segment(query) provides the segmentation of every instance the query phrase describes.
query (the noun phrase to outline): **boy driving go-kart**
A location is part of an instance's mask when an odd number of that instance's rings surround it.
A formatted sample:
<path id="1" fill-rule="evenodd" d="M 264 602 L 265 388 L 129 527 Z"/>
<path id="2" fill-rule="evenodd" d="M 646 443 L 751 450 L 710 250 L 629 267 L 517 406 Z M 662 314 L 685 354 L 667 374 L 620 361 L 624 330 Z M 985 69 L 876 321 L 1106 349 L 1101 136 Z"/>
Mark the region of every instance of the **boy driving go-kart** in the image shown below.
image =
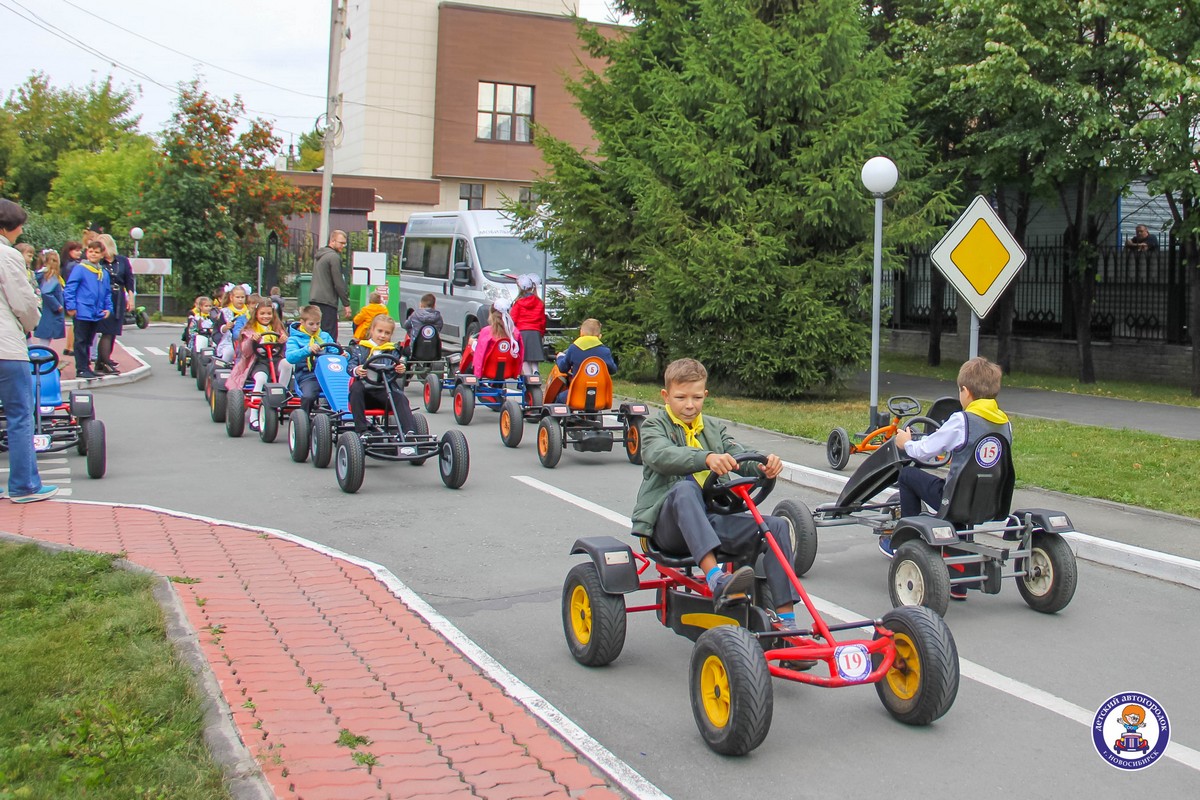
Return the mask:
<path id="1" fill-rule="evenodd" d="M 624 645 L 627 613 L 652 611 L 663 625 L 695 641 L 689 673 L 691 704 L 698 729 L 709 748 L 726 755 L 743 755 L 760 745 L 770 728 L 773 700 L 772 677 L 831 688 L 873 683 L 888 713 L 905 724 L 926 725 L 942 716 L 954 702 L 959 680 L 957 651 L 951 633 L 939 616 L 922 607 L 895 608 L 881 619 L 826 624 L 798 580 L 815 559 L 815 532 L 796 526 L 800 518 L 789 500 L 777 505 L 775 517 L 763 517 L 757 506 L 770 492 L 783 465 L 777 457 L 744 452 L 718 421 L 702 419 L 706 372 L 700 363 L 687 358 L 668 365 L 665 375 L 667 408 L 643 426 L 644 479 L 633 514 L 633 534 L 641 541 L 641 553 L 609 535 L 576 539 L 572 552 L 590 557 L 569 571 L 561 596 L 564 632 L 572 657 L 588 667 L 614 662 Z M 626 607 L 624 594 L 653 591 L 654 603 Z M 871 628 L 872 638 L 839 639 L 836 632 Z M 802 628 L 793 613 L 795 601 L 802 603 L 812 624 Z M 761 556 L 765 581 L 754 567 Z"/>

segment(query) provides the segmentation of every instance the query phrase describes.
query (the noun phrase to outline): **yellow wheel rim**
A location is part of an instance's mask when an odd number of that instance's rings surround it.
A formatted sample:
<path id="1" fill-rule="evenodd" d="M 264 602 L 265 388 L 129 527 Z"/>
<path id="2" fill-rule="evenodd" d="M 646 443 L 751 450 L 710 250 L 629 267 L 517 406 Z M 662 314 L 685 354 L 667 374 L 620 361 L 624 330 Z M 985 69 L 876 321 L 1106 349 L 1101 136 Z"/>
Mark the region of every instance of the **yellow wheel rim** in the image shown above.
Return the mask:
<path id="1" fill-rule="evenodd" d="M 511 421 L 507 410 L 501 411 L 500 426 L 502 437 L 507 437 L 511 431 Z"/>
<path id="2" fill-rule="evenodd" d="M 715 655 L 709 655 L 703 664 L 700 677 L 703 706 L 709 722 L 716 728 L 722 728 L 727 725 L 730 717 L 730 688 L 728 674 L 721 659 Z"/>
<path id="3" fill-rule="evenodd" d="M 627 438 L 628 442 L 628 451 L 633 454 L 637 453 L 640 445 L 639 438 L 639 432 L 637 428 L 630 428 Z"/>
<path id="4" fill-rule="evenodd" d="M 549 447 L 549 437 L 548 430 L 544 427 L 539 429 L 538 436 L 538 449 L 540 454 L 544 455 L 548 453 Z"/>
<path id="5" fill-rule="evenodd" d="M 897 633 L 893 636 L 897 663 L 904 662 L 902 667 L 893 666 L 887 673 L 886 678 L 889 687 L 896 696 L 904 700 L 911 700 L 917 693 L 921 684 L 921 665 L 917 650 L 911 639 L 904 634 Z"/>
<path id="6" fill-rule="evenodd" d="M 580 645 L 588 645 L 592 634 L 592 610 L 589 596 L 584 586 L 578 584 L 572 591 L 570 601 L 570 607 L 572 630 L 575 638 Z"/>

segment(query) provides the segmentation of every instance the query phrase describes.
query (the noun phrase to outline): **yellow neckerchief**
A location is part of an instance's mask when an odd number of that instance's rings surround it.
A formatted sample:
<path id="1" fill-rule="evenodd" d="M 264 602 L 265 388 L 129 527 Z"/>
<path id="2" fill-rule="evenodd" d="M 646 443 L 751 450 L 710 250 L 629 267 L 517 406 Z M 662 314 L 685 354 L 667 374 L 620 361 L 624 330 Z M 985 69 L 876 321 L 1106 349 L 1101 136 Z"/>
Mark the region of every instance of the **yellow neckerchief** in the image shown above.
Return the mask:
<path id="1" fill-rule="evenodd" d="M 575 340 L 574 345 L 581 350 L 588 350 L 601 345 L 601 341 L 598 336 L 586 335 L 582 335 Z"/>
<path id="2" fill-rule="evenodd" d="M 995 399 L 977 399 L 972 401 L 964 410 L 968 413 L 972 413 L 992 423 L 1002 425 L 1009 422 L 1009 417 L 999 408 Z"/>
<path id="3" fill-rule="evenodd" d="M 102 269 L 86 261 L 82 261 L 79 265 L 96 275 L 98 281 L 102 281 L 105 273 Z"/>
<path id="4" fill-rule="evenodd" d="M 240 310 L 230 306 L 226 308 L 232 313 L 234 317 L 244 316 L 248 316 L 249 311 L 248 306 L 243 306 Z"/>
<path id="5" fill-rule="evenodd" d="M 254 331 L 260 334 L 278 334 L 273 327 L 269 325 L 264 325 L 256 321 L 253 322 L 254 327 Z"/>
<path id="6" fill-rule="evenodd" d="M 697 415 L 696 419 L 689 425 L 680 420 L 671 410 L 667 405 L 665 409 L 670 420 L 683 430 L 686 446 L 698 449 L 703 449 L 698 436 L 704 428 L 702 414 Z M 703 486 L 709 475 L 711 470 L 702 470 L 691 474 L 697 483 Z"/>
<path id="7" fill-rule="evenodd" d="M 386 351 L 393 351 L 397 348 L 394 343 L 389 341 L 381 344 L 375 344 L 371 339 L 365 339 L 358 342 L 359 345 L 367 349 L 367 358 L 373 355 L 377 352 Z"/>

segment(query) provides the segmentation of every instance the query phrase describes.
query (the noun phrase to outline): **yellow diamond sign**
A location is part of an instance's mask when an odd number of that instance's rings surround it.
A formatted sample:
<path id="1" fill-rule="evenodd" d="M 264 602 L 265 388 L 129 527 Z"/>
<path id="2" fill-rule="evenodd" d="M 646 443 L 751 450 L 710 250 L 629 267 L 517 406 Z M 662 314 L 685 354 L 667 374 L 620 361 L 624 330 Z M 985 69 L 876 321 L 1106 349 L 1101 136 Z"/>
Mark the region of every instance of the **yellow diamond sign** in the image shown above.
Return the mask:
<path id="1" fill-rule="evenodd" d="M 984 318 L 1003 292 L 1015 277 L 1026 260 L 1025 254 L 984 197 L 978 196 L 930 253 L 931 260 L 973 309 L 978 317 Z"/>

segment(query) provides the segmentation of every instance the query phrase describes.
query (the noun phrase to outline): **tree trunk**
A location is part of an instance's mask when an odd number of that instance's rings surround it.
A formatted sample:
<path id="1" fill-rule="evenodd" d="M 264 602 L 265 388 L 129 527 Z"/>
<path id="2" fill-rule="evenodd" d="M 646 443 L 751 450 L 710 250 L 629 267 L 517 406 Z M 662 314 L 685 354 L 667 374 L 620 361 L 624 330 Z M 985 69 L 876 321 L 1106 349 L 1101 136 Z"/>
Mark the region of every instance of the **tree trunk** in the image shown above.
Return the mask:
<path id="1" fill-rule="evenodd" d="M 930 274 L 930 308 L 929 341 L 927 360 L 928 365 L 936 367 L 941 364 L 941 338 L 943 326 L 943 316 L 945 281 L 940 271 L 931 265 Z"/>
<path id="2" fill-rule="evenodd" d="M 998 299 L 997 303 L 992 312 L 999 315 L 997 319 L 997 363 L 1005 374 L 1010 374 L 1013 354 L 1012 340 L 1015 304 L 1015 291 L 1016 285 L 1015 280 Z"/>
<path id="3" fill-rule="evenodd" d="M 1186 256 L 1187 272 L 1189 279 L 1189 298 L 1188 331 L 1192 349 L 1192 371 L 1191 392 L 1193 396 L 1200 397 L 1200 242 L 1193 240 L 1186 248 Z"/>

